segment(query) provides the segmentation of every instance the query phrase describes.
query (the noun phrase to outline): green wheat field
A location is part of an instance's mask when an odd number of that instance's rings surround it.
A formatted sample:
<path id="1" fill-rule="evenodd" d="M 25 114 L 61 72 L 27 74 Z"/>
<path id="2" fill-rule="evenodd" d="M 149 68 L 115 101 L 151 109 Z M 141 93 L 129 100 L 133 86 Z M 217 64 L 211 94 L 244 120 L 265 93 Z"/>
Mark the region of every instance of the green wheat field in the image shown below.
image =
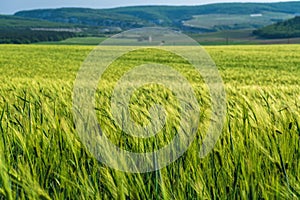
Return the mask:
<path id="1" fill-rule="evenodd" d="M 186 199 L 300 199 L 300 45 L 280 45 L 210 46 L 204 47 L 214 61 L 224 82 L 227 108 L 222 134 L 213 150 L 203 160 L 198 155 L 210 115 L 210 99 L 201 77 L 195 76 L 194 69 L 181 59 L 152 49 L 145 49 L 141 53 L 125 55 L 112 64 L 99 83 L 97 94 L 96 111 L 99 123 L 112 142 L 121 148 L 138 152 L 145 152 L 163 147 L 177 134 L 179 114 L 178 102 L 171 90 L 158 85 L 149 85 L 136 91 L 130 101 L 131 116 L 138 124 L 147 124 L 149 120 L 149 107 L 154 103 L 159 102 L 164 105 L 168 116 L 165 127 L 154 137 L 145 140 L 129 136 L 115 124 L 110 114 L 109 101 L 114 85 L 126 70 L 135 65 L 153 59 L 157 62 L 168 64 L 184 75 L 194 89 L 200 106 L 201 116 L 198 132 L 189 149 L 177 160 L 159 171 L 133 174 L 112 169 L 97 161 L 78 137 L 73 119 L 72 106 L 72 94 L 77 72 L 85 59 L 95 47 L 79 45 L 0 45 L 0 199 Z"/>

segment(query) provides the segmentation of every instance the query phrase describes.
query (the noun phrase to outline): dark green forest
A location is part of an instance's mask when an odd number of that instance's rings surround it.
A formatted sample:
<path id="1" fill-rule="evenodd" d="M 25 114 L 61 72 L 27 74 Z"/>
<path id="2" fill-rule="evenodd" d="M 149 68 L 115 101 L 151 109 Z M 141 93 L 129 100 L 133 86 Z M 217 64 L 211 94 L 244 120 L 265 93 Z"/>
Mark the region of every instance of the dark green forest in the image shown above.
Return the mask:
<path id="1" fill-rule="evenodd" d="M 289 38 L 300 37 L 300 16 L 294 18 L 283 22 L 279 22 L 275 24 L 264 27 L 254 31 L 252 32 L 256 35 L 264 38 L 268 38 L 272 39 L 277 38 Z"/>
<path id="2" fill-rule="evenodd" d="M 26 44 L 39 42 L 48 41 L 59 41 L 64 40 L 68 38 L 75 37 L 76 35 L 75 33 L 69 32 L 65 32 L 45 31 L 35 31 L 28 29 L 15 29 L 9 28 L 11 29 L 1 29 L 0 32 L 0 44 Z"/>

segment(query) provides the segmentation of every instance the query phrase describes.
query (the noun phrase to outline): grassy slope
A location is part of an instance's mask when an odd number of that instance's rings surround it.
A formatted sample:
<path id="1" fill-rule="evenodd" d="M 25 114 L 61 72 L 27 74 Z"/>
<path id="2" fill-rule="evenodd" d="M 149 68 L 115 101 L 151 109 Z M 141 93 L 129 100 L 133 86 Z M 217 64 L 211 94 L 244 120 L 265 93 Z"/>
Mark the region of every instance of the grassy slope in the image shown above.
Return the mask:
<path id="1" fill-rule="evenodd" d="M 86 150 L 77 138 L 72 119 L 71 103 L 72 87 L 78 69 L 92 48 L 83 46 L 0 45 L 0 86 L 0 158 L 0 197 L 7 199 L 41 198 L 48 199 L 52 198 L 63 199 L 69 198 L 134 199 L 151 199 L 155 198 L 172 199 L 235 199 L 239 198 L 246 199 L 291 199 L 299 197 L 300 157 L 300 109 L 299 105 L 300 97 L 299 45 L 271 46 L 250 46 L 206 47 L 219 69 L 225 85 L 227 94 L 227 116 L 222 135 L 214 149 L 205 159 L 199 159 L 199 145 L 201 141 L 201 132 L 187 152 L 178 160 L 158 173 L 130 174 L 110 169 L 96 161 Z M 204 101 L 207 97 L 202 91 L 198 94 L 201 84 L 190 79 L 200 98 Z M 173 60 L 176 66 L 182 66 L 179 60 Z M 160 54 L 157 60 L 164 59 L 164 55 Z M 130 62 L 135 62 L 137 58 L 131 57 Z M 183 67 L 184 72 L 188 74 L 188 68 Z M 107 88 L 103 84 L 100 90 Z M 109 130 L 109 125 L 102 127 Z M 120 72 L 116 71 L 113 76 Z"/>
<path id="2" fill-rule="evenodd" d="M 226 30 L 231 29 L 235 30 L 248 29 L 253 29 L 265 26 L 274 23 L 278 21 L 281 21 L 295 17 L 293 14 L 272 12 L 261 12 L 262 16 L 256 17 L 251 17 L 250 14 L 218 14 L 198 15 L 194 16 L 193 19 L 184 22 L 185 25 L 189 26 L 202 28 L 207 29 Z"/>
<path id="3" fill-rule="evenodd" d="M 286 39 L 266 39 L 258 38 L 252 34 L 253 30 L 238 30 L 236 31 L 224 31 L 212 33 L 196 34 L 189 34 L 190 37 L 197 41 L 201 45 L 230 45 L 251 44 L 300 44 L 300 38 Z M 76 37 L 57 42 L 43 42 L 38 44 L 65 45 L 97 45 L 101 43 L 106 37 Z"/>
<path id="4" fill-rule="evenodd" d="M 290 38 L 284 38 L 270 39 L 258 37 L 256 37 L 258 36 L 253 34 L 253 30 L 249 29 L 251 30 L 243 30 L 221 31 L 212 33 L 196 34 L 190 34 L 190 37 L 199 42 L 199 44 L 204 45 L 229 45 L 250 44 L 300 44 L 300 37 Z"/>
<path id="5" fill-rule="evenodd" d="M 57 42 L 42 42 L 38 44 L 40 44 L 63 45 L 95 45 L 93 46 L 98 45 L 107 38 L 103 37 L 75 37 L 73 38 L 69 38 L 65 40 Z"/>
<path id="6" fill-rule="evenodd" d="M 74 25 L 70 24 L 61 23 L 57 23 L 43 20 L 28 18 L 13 16 L 4 15 L 0 15 L 0 28 L 29 28 L 33 27 L 46 28 L 51 28 L 64 27 L 68 28 L 70 27 L 74 27 Z"/>

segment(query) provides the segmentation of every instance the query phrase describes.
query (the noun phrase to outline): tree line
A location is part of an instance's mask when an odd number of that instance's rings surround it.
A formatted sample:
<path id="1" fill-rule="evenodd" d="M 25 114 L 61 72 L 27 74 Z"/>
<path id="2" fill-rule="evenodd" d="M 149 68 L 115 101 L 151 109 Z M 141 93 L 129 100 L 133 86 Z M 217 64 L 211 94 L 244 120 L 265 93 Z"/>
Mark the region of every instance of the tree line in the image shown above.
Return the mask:
<path id="1" fill-rule="evenodd" d="M 273 39 L 278 38 L 287 38 L 300 37 L 300 17 L 295 17 L 295 18 L 282 22 L 277 23 L 272 25 L 270 25 L 254 31 L 253 33 L 258 36 L 265 38 Z"/>
<path id="2" fill-rule="evenodd" d="M 75 37 L 76 33 L 71 32 L 45 31 L 38 31 L 29 29 L 0 28 L 0 43 L 4 44 L 27 44 L 31 43 L 44 42 L 59 41 L 64 40 L 68 38 Z"/>

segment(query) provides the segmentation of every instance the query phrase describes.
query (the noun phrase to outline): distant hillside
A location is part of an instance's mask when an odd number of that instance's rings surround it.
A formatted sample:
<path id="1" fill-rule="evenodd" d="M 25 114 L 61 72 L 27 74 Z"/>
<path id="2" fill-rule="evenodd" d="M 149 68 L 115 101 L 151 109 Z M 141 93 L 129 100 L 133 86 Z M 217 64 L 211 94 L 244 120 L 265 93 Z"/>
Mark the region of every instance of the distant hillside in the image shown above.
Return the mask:
<path id="1" fill-rule="evenodd" d="M 300 16 L 294 18 L 289 20 L 264 27 L 253 32 L 254 34 L 259 36 L 261 37 L 273 39 L 274 38 L 287 38 L 300 37 Z"/>
<path id="2" fill-rule="evenodd" d="M 153 26 L 171 27 L 189 34 L 196 35 L 200 33 L 210 33 L 206 35 L 212 37 L 211 32 L 219 32 L 223 35 L 221 39 L 223 43 L 227 44 L 234 40 L 240 41 L 242 36 L 249 40 L 256 40 L 251 31 L 259 29 L 253 33 L 261 37 L 270 38 L 277 38 L 294 37 L 298 36 L 297 28 L 294 24 L 293 20 L 287 20 L 294 18 L 299 13 L 300 1 L 295 2 L 269 3 L 226 3 L 212 4 L 197 6 L 137 6 L 106 9 L 74 8 L 44 9 L 24 11 L 17 12 L 12 16 L 8 16 L 0 15 L 0 43 L 28 43 L 46 41 L 58 41 L 72 37 L 94 37 L 111 35 L 128 29 Z M 238 38 L 232 37 L 232 33 L 242 34 Z"/>
<path id="3" fill-rule="evenodd" d="M 46 20 L 54 22 L 66 23 L 73 24 L 78 24 L 92 26 L 110 27 L 131 28 L 141 27 L 149 24 L 142 19 L 132 16 L 124 14 L 115 13 L 109 10 L 100 10 L 81 8 L 62 8 L 60 9 L 46 9 L 40 10 L 24 11 L 16 13 L 15 16 L 27 17 Z"/>
<path id="4" fill-rule="evenodd" d="M 58 41 L 73 37 L 77 35 L 74 33 L 80 31 L 72 24 L 57 23 L 43 20 L 20 17 L 0 15 L 0 43 L 10 43 L 19 44 L 39 42 L 46 41 Z"/>
<path id="5" fill-rule="evenodd" d="M 294 17 L 294 14 L 299 12 L 300 2 L 286 2 L 282 3 L 229 3 L 213 4 L 198 6 L 144 6 L 126 7 L 110 9 L 65 8 L 55 9 L 43 9 L 39 10 L 23 11 L 15 13 L 15 16 L 35 18 L 55 22 L 77 24 L 93 26 L 110 27 L 119 28 L 123 30 L 147 26 L 165 26 L 174 27 L 189 32 L 199 32 L 204 31 L 209 32 L 223 30 L 255 29 Z"/>
<path id="6" fill-rule="evenodd" d="M 15 16 L 5 15 L 0 15 L 0 29 L 7 28 L 38 28 L 36 27 L 43 28 L 72 28 L 75 26 L 71 24 L 62 23 L 59 23 L 43 20 L 31 18 L 27 18 Z"/>

